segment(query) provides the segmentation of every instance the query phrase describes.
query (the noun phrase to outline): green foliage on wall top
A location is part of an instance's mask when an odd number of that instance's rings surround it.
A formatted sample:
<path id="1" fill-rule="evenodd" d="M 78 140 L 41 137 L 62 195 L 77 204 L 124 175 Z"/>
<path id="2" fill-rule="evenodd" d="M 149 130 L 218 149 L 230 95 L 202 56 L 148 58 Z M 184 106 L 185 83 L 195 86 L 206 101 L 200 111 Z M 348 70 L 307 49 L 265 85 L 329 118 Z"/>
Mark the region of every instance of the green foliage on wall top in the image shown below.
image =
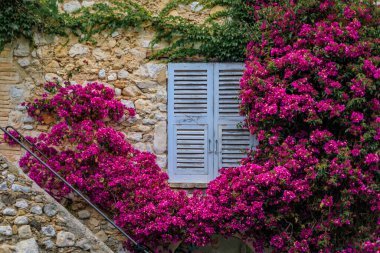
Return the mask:
<path id="1" fill-rule="evenodd" d="M 35 31 L 45 32 L 51 34 L 58 34 L 62 35 L 65 34 L 64 15 L 59 14 L 56 2 L 55 0 L 0 0 L 0 51 L 4 48 L 5 44 L 10 42 L 14 39 L 21 36 L 31 39 Z"/>
<path id="2" fill-rule="evenodd" d="M 245 47 L 257 27 L 251 20 L 249 6 L 245 4 L 247 0 L 208 0 L 198 1 L 202 9 L 211 9 L 216 6 L 224 7 L 219 11 L 212 14 L 202 23 L 194 23 L 182 17 L 169 15 L 171 11 L 183 7 L 195 2 L 187 0 L 171 0 L 159 14 L 151 14 L 147 9 L 131 0 L 112 0 L 107 3 L 97 3 L 92 6 L 82 8 L 74 14 L 59 13 L 55 0 L 3 0 L 0 4 L 0 51 L 5 44 L 20 36 L 31 38 L 34 31 L 38 30 L 42 32 L 62 35 L 70 31 L 79 36 L 81 41 L 88 41 L 96 43 L 92 35 L 105 31 L 113 32 L 117 29 L 127 29 L 140 27 L 144 24 L 149 24 L 156 30 L 155 37 L 151 45 L 162 42 L 166 42 L 168 46 L 153 53 L 152 59 L 165 58 L 170 61 L 187 60 L 192 57 L 201 57 L 211 61 L 243 61 L 245 57 Z"/>

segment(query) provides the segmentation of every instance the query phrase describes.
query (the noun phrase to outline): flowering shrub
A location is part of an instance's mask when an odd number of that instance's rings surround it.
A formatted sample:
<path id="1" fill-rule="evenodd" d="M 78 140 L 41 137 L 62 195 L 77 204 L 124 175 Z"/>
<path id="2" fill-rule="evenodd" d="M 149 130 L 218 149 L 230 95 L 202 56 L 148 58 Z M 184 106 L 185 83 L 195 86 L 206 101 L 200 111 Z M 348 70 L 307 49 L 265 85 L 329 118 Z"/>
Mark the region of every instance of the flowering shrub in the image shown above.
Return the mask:
<path id="1" fill-rule="evenodd" d="M 241 167 L 224 169 L 219 177 L 210 184 L 205 197 L 198 196 L 200 202 L 207 201 L 206 214 L 201 217 L 204 223 L 212 225 L 213 232 L 228 236 L 236 234 L 248 240 L 260 253 L 264 247 L 271 247 L 277 252 L 380 252 L 379 227 L 380 223 L 379 158 L 380 122 L 379 111 L 380 45 L 378 35 L 379 23 L 378 8 L 363 1 L 330 1 L 268 1 L 256 2 L 256 12 L 252 14 L 261 24 L 261 40 L 249 43 L 245 74 L 241 81 L 242 113 L 247 116 L 245 122 L 251 133 L 256 135 L 260 143 L 256 152 L 244 160 Z"/>
<path id="2" fill-rule="evenodd" d="M 205 193 L 197 192 L 189 198 L 182 192 L 172 192 L 167 183 L 167 175 L 156 165 L 154 155 L 134 149 L 124 138 L 123 134 L 112 129 L 109 124 L 123 119 L 125 107 L 114 98 L 113 91 L 96 83 L 85 86 L 74 85 L 58 89 L 51 83 L 44 88 L 59 92 L 53 97 L 46 96 L 28 105 L 28 113 L 44 123 L 54 117 L 57 123 L 48 134 L 43 134 L 32 140 L 48 157 L 50 164 L 71 183 L 87 194 L 92 201 L 113 213 L 117 223 L 135 236 L 137 240 L 153 246 L 156 251 L 158 245 L 164 246 L 181 241 L 196 245 L 204 245 L 210 242 L 213 235 L 239 236 L 258 252 L 270 246 L 274 252 L 339 252 L 343 253 L 364 252 L 372 253 L 380 251 L 380 199 L 379 176 L 380 104 L 379 97 L 380 57 L 378 8 L 363 1 L 254 1 L 252 19 L 260 25 L 260 40 L 251 42 L 247 47 L 246 69 L 241 82 L 241 113 L 246 116 L 245 125 L 261 144 L 236 168 L 223 168 L 218 178 L 211 182 Z M 58 197 L 66 194 L 70 191 L 58 182 L 27 154 L 20 162 L 34 180 Z M 127 108 L 129 116 L 135 112 Z"/>
<path id="3" fill-rule="evenodd" d="M 126 141 L 124 135 L 110 127 L 111 122 L 117 122 L 128 116 L 133 116 L 136 112 L 131 108 L 125 108 L 123 104 L 114 99 L 114 91 L 100 84 L 92 83 L 85 86 L 77 85 L 70 85 L 62 89 L 53 83 L 46 83 L 44 89 L 57 93 L 52 96 L 45 94 L 41 99 L 37 99 L 32 103 L 27 104 L 29 114 L 42 122 L 47 118 L 54 118 L 56 123 L 47 134 L 43 133 L 35 138 L 29 138 L 48 158 L 48 164 L 59 173 L 71 184 L 81 191 L 87 194 L 91 201 L 111 213 L 116 223 L 130 233 L 140 242 L 145 242 L 149 245 L 160 245 L 167 246 L 172 243 L 180 240 L 183 235 L 181 229 L 185 224 L 176 214 L 186 203 L 186 196 L 184 192 L 175 192 L 171 190 L 167 182 L 167 174 L 161 171 L 156 162 L 156 158 L 153 154 L 136 150 Z M 70 189 L 56 178 L 36 160 L 31 155 L 27 154 L 20 161 L 20 165 L 26 170 L 31 178 L 57 198 L 63 197 L 69 193 Z"/>

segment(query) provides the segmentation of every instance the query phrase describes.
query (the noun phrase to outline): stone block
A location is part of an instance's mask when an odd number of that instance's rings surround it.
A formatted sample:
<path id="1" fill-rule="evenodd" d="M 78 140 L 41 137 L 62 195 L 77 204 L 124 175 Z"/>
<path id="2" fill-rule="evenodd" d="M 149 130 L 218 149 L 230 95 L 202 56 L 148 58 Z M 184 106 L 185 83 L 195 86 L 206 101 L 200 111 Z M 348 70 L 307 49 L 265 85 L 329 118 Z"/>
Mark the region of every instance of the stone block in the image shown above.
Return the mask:
<path id="1" fill-rule="evenodd" d="M 156 124 L 154 130 L 154 138 L 153 147 L 156 154 L 164 154 L 167 149 L 167 125 L 166 121 L 161 121 Z"/>
<path id="2" fill-rule="evenodd" d="M 21 241 L 16 244 L 16 253 L 38 253 L 40 252 L 39 247 L 36 240 L 33 238 L 29 238 L 31 239 Z"/>

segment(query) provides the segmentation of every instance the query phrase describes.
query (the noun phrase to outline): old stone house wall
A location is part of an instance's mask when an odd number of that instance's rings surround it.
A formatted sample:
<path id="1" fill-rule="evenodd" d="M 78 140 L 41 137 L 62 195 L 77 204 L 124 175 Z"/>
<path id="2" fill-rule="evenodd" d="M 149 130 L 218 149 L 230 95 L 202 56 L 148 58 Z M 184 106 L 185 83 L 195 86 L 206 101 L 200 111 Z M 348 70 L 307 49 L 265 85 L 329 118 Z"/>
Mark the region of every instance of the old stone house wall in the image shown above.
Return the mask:
<path id="1" fill-rule="evenodd" d="M 79 42 L 79 38 L 73 34 L 63 37 L 35 33 L 31 42 L 22 37 L 7 46 L 0 54 L 0 126 L 12 125 L 26 135 L 35 136 L 49 129 L 49 125 L 38 124 L 31 118 L 27 116 L 25 108 L 19 104 L 24 101 L 30 101 L 43 93 L 42 84 L 46 81 L 68 81 L 75 83 L 84 84 L 88 82 L 101 82 L 114 89 L 118 99 L 129 107 L 134 107 L 137 113 L 136 117 L 120 123 L 113 127 L 125 133 L 128 140 L 138 149 L 150 151 L 157 155 L 157 161 L 161 168 L 167 168 L 167 63 L 148 60 L 151 53 L 150 43 L 154 35 L 154 30 L 148 24 L 141 27 L 124 30 L 120 29 L 112 33 L 108 31 L 98 34 L 92 37 L 97 41 L 96 45 L 84 42 Z M 73 195 L 71 200 L 62 203 L 76 218 L 92 231 L 96 237 L 110 247 L 112 251 L 118 252 L 123 238 L 100 217 L 95 211 Z M 191 22 L 202 22 L 211 13 L 220 10 L 220 6 L 210 10 L 203 9 L 196 1 L 188 5 L 181 5 L 169 14 L 183 16 Z M 22 216 L 25 211 L 16 209 L 17 213 L 15 217 L 7 217 L 0 225 L 12 228 L 12 236 L 4 239 L 0 236 L 0 242 L 11 246 L 10 251 L 3 252 L 13 252 L 19 240 L 17 236 L 18 228 L 13 224 L 18 216 Z M 200 249 L 196 252 L 245 252 L 245 246 L 239 241 L 235 242 L 222 242 L 209 248 Z M 83 6 L 88 6 L 96 2 L 104 2 L 104 0 L 89 0 L 77 1 L 66 0 L 59 4 L 61 10 L 70 13 Z M 15 163 L 23 152 L 19 147 L 11 147 L 0 142 L 0 154 Z M 157 13 L 166 6 L 169 0 L 135 0 L 153 13 Z M 46 248 L 44 236 L 38 234 L 35 239 L 42 253 Z M 193 183 L 192 185 L 174 185 L 174 187 L 204 187 Z M 63 228 L 59 222 L 55 228 L 56 234 Z M 7 177 L 9 172 L 0 169 L 3 174 L 0 179 Z M 154 45 L 154 50 L 165 47 L 165 44 Z M 34 202 L 34 196 L 28 202 L 30 207 Z M 81 248 L 75 247 L 73 252 L 81 252 Z M 59 252 L 67 252 L 62 249 L 55 246 Z M 56 237 L 52 237 L 51 242 L 56 243 Z M 32 184 L 25 177 L 27 185 Z M 8 192 L 11 186 L 6 182 Z M 80 234 L 75 239 L 80 242 Z M 40 217 L 30 213 L 31 217 Z M 16 203 L 11 202 L 11 209 Z M 36 232 L 32 226 L 31 231 Z M 33 240 L 28 241 L 34 244 Z"/>
<path id="2" fill-rule="evenodd" d="M 40 132 L 48 129 L 47 125 L 37 125 L 31 118 L 26 115 L 25 108 L 19 105 L 22 101 L 30 100 L 44 92 L 40 85 L 44 82 L 57 80 L 83 84 L 90 82 L 101 82 L 114 89 L 118 99 L 128 106 L 136 108 L 137 114 L 135 118 L 120 123 L 115 128 L 124 132 L 129 140 L 136 148 L 156 153 L 158 164 L 165 169 L 167 164 L 167 64 L 162 62 L 149 60 L 152 51 L 149 44 L 154 35 L 153 29 L 148 24 L 142 27 L 125 30 L 118 30 L 112 33 L 108 31 L 95 35 L 96 46 L 89 42 L 80 43 L 78 37 L 71 34 L 65 37 L 51 36 L 35 33 L 32 43 L 22 38 L 10 44 L 2 54 L 0 60 L 0 121 L 1 125 L 11 124 L 28 135 L 36 135 Z M 210 13 L 195 2 L 188 5 L 180 5 L 177 9 L 172 11 L 170 15 L 180 15 L 187 18 L 192 22 L 202 22 Z M 59 4 L 62 11 L 70 13 L 83 6 L 87 6 L 103 0 L 93 1 L 83 0 L 85 1 L 65 1 Z M 150 11 L 156 13 L 166 6 L 169 0 L 139 0 L 138 2 Z M 0 151 L 14 160 L 20 150 L 11 150 L 5 145 L 0 145 Z M 166 45 L 154 45 L 154 49 L 162 48 Z"/>

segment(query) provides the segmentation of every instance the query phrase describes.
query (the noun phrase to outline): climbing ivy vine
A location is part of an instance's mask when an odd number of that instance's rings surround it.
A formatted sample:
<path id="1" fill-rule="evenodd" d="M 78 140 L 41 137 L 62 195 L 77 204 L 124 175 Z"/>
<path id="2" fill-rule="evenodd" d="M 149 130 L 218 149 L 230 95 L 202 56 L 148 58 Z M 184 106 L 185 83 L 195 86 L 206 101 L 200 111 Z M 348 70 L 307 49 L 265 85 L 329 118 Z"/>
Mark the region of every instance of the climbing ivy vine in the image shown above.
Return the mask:
<path id="1" fill-rule="evenodd" d="M 140 28 L 143 24 L 149 24 L 156 32 L 151 45 L 162 42 L 167 42 L 168 46 L 153 53 L 152 58 L 165 58 L 171 61 L 187 59 L 191 57 L 202 57 L 210 61 L 242 61 L 245 57 L 245 47 L 257 27 L 250 17 L 251 7 L 246 4 L 247 0 L 203 0 L 198 3 L 204 9 L 210 9 L 216 6 L 224 7 L 221 11 L 211 14 L 204 22 L 199 24 L 191 22 L 183 17 L 170 15 L 171 11 L 182 5 L 192 4 L 193 0 L 172 0 L 157 14 L 151 13 L 141 5 L 131 0 L 111 0 L 106 3 L 97 3 L 89 7 L 84 7 L 73 14 L 59 13 L 56 0 L 38 0 L 34 1 L 22 0 L 4 0 L 0 5 L 0 51 L 5 44 L 20 36 L 31 38 L 34 30 L 62 35 L 70 31 L 79 36 L 80 40 L 95 43 L 94 35 L 104 31 L 112 32 L 118 29 Z"/>
<path id="2" fill-rule="evenodd" d="M 65 14 L 59 14 L 56 2 L 56 0 L 38 0 L 34 1 L 26 0 L 0 0 L 0 51 L 2 51 L 5 45 L 14 39 L 21 36 L 31 39 L 35 31 L 44 32 L 50 34 L 57 34 L 61 35 L 65 34 L 65 22 L 64 18 Z"/>

